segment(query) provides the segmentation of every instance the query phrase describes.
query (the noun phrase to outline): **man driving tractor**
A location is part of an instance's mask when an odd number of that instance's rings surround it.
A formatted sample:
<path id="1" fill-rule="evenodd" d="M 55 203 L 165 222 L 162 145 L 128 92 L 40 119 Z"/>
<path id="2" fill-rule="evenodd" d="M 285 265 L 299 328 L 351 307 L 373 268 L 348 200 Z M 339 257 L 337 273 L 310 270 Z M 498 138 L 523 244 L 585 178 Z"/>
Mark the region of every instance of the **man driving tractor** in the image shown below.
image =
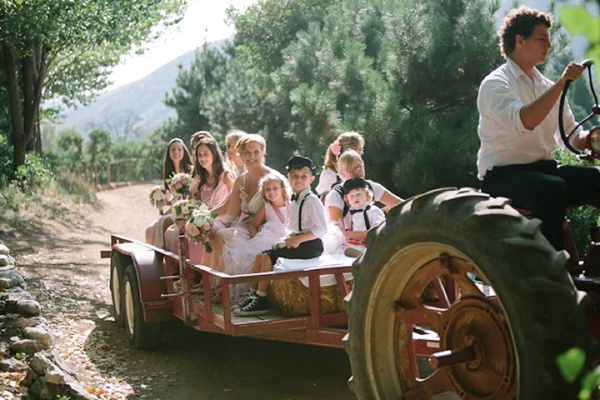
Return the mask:
<path id="1" fill-rule="evenodd" d="M 574 62 L 569 63 L 558 80 L 554 82 L 544 76 L 535 66 L 544 63 L 551 47 L 549 31 L 553 22 L 552 15 L 523 6 L 509 11 L 499 31 L 501 53 L 507 61 L 484 78 L 480 86 L 477 103 L 480 114 L 478 132 L 481 143 L 478 153 L 478 177 L 482 181 L 481 190 L 493 196 L 503 196 L 511 199 L 513 206 L 530 210 L 531 216 L 540 219 L 543 223 L 541 230 L 548 241 L 558 250 L 564 249 L 563 225 L 567 205 L 589 205 L 600 206 L 600 172 L 596 167 L 560 166 L 553 156 L 557 143 L 565 149 L 558 129 L 559 99 L 567 81 L 576 81 L 584 70 L 584 66 Z M 571 145 L 577 149 L 584 149 L 588 132 L 578 127 L 572 137 Z M 570 109 L 566 104 L 563 117 L 566 130 L 572 131 L 578 125 Z"/>

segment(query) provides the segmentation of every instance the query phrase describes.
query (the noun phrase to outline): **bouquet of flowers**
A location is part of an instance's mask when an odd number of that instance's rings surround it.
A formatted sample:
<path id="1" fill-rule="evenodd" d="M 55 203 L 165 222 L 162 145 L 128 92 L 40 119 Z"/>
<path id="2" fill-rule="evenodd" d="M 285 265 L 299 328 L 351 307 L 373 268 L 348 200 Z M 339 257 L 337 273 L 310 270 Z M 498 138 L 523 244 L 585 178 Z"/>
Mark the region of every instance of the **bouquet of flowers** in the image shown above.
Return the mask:
<path id="1" fill-rule="evenodd" d="M 192 216 L 192 211 L 198 207 L 194 200 L 190 199 L 191 200 L 179 200 L 175 202 L 171 208 L 171 211 L 176 223 L 181 221 L 185 221 L 189 220 Z"/>
<path id="2" fill-rule="evenodd" d="M 151 204 L 159 209 L 168 204 L 171 199 L 171 195 L 163 186 L 157 185 L 152 189 L 150 193 L 149 198 Z"/>
<path id="3" fill-rule="evenodd" d="M 204 204 L 194 210 L 191 217 L 186 225 L 185 236 L 194 243 L 202 242 L 207 252 L 212 252 L 212 249 L 208 235 L 218 214 L 209 210 L 207 206 Z"/>
<path id="4" fill-rule="evenodd" d="M 170 190 L 176 198 L 187 198 L 190 194 L 190 188 L 193 182 L 193 178 L 189 174 L 185 173 L 177 173 L 170 179 L 165 180 L 169 186 Z"/>

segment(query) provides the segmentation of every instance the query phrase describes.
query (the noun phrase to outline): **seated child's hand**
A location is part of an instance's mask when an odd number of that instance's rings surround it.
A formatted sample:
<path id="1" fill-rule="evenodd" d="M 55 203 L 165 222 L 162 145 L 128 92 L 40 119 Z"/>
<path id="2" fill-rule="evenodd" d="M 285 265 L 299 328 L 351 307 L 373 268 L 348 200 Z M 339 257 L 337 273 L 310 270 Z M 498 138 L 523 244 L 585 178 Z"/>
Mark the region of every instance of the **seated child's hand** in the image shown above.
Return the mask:
<path id="1" fill-rule="evenodd" d="M 287 243 L 287 248 L 297 248 L 302 242 L 299 238 L 301 237 L 298 235 L 294 236 L 289 237 L 286 241 Z"/>

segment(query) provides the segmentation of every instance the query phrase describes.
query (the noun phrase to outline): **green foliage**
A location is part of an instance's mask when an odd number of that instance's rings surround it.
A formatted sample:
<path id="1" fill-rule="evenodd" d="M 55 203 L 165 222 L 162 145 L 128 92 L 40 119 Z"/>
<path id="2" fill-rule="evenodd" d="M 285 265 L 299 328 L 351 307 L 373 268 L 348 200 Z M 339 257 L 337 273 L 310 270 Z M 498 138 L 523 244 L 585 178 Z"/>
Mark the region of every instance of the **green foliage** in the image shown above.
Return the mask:
<path id="1" fill-rule="evenodd" d="M 143 51 L 147 41 L 157 37 L 168 26 L 179 21 L 187 4 L 186 0 L 141 1 L 116 0 L 112 1 L 54 1 L 0 2 L 0 57 L 3 61 L 0 65 L 0 84 L 9 90 L 0 91 L 0 121 L 10 120 L 11 143 L 14 147 L 13 169 L 25 162 L 25 153 L 36 136 L 40 116 L 52 116 L 39 110 L 43 100 L 60 99 L 67 105 L 89 102 L 97 92 L 107 87 L 111 68 L 118 64 L 121 56 L 133 50 Z"/>
<path id="2" fill-rule="evenodd" d="M 368 175 L 401 195 L 407 196 L 440 186 L 475 186 L 474 158 L 479 142 L 476 134 L 477 116 L 475 101 L 480 81 L 493 67 L 501 62 L 493 29 L 493 10 L 486 10 L 485 2 L 449 1 L 430 2 L 412 1 L 365 2 L 356 0 L 333 4 L 321 24 L 311 24 L 306 32 L 298 32 L 298 39 L 283 50 L 284 62 L 281 68 L 271 74 L 275 87 L 267 98 L 268 108 L 276 111 L 279 119 L 274 122 L 289 122 L 288 126 L 269 127 L 269 132 L 282 132 L 286 138 L 292 140 L 294 150 L 321 161 L 327 146 L 338 133 L 350 130 L 361 132 L 366 138 L 365 158 Z"/>
<path id="3" fill-rule="evenodd" d="M 211 110 L 201 104 L 202 100 L 210 98 L 207 92 L 212 86 L 220 84 L 223 80 L 222 76 L 227 62 L 227 57 L 219 49 L 211 48 L 206 44 L 196 54 L 196 58 L 188 70 L 180 70 L 176 82 L 176 87 L 171 94 L 165 97 L 165 104 L 175 110 L 178 116 L 176 120 L 171 120 L 162 128 L 155 133 L 161 141 L 167 142 L 173 138 L 177 137 L 188 143 L 193 133 L 202 130 L 215 130 L 210 124 L 210 119 L 207 113 Z M 223 134 L 228 128 L 222 130 L 216 129 L 213 133 L 218 138 L 218 134 Z"/>
<path id="4" fill-rule="evenodd" d="M 596 69 L 599 74 L 600 72 L 600 16 L 593 16 L 584 6 L 563 6 L 559 11 L 559 15 L 562 23 L 569 31 L 572 35 L 582 35 L 587 38 L 589 45 L 586 55 L 588 57 L 596 60 Z"/>
<path id="5" fill-rule="evenodd" d="M 7 139 L 4 135 L 0 135 L 0 189 L 4 188 L 13 178 L 14 174 L 12 167 L 12 163 L 13 151 L 12 146 L 8 143 Z"/>
<path id="6" fill-rule="evenodd" d="M 259 3 L 250 6 L 243 14 L 232 8 L 228 9 L 228 16 L 235 23 L 236 31 L 234 42 L 236 46 L 236 56 L 240 59 L 246 60 L 250 66 L 268 74 L 281 66 L 283 62 L 282 50 L 295 40 L 297 32 L 305 31 L 311 22 L 321 23 L 323 17 L 334 2 L 330 0 L 312 0 L 296 1 L 264 0 Z"/>
<path id="7" fill-rule="evenodd" d="M 590 225 L 600 225 L 600 210 L 592 206 L 581 206 L 567 209 L 567 218 L 569 222 L 569 227 L 578 253 L 582 258 L 590 241 L 589 229 Z M 589 166 L 589 162 L 580 160 L 573 153 L 557 150 L 555 154 L 556 159 L 563 165 L 568 165 Z"/>
<path id="8" fill-rule="evenodd" d="M 21 191 L 27 194 L 30 194 L 49 185 L 52 181 L 54 177 L 54 173 L 53 166 L 49 164 L 48 160 L 39 156 L 35 153 L 28 153 L 26 159 L 25 164 L 18 167 L 14 179 Z"/>
<path id="9" fill-rule="evenodd" d="M 571 383 L 575 382 L 581 375 L 584 371 L 586 356 L 585 352 L 579 348 L 571 348 L 557 358 L 556 362 L 562 375 L 566 382 Z M 598 398 L 598 388 L 600 385 L 600 365 L 593 370 L 586 372 L 580 380 L 581 384 L 581 389 L 578 398 L 580 400 L 589 400 L 593 398 Z"/>

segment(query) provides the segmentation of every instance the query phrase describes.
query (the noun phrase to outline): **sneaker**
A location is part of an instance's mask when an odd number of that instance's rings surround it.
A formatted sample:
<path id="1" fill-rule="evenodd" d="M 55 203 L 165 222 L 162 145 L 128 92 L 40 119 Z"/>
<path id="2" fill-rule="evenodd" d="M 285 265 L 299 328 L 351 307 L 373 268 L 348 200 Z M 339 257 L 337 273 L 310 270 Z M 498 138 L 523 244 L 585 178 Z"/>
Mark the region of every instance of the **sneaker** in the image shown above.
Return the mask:
<path id="1" fill-rule="evenodd" d="M 238 303 L 232 306 L 231 309 L 232 311 L 238 309 L 242 308 L 246 306 L 257 296 L 255 291 L 251 290 L 248 290 L 248 291 L 244 293 Z"/>
<path id="2" fill-rule="evenodd" d="M 271 312 L 269 303 L 268 298 L 256 295 L 245 307 L 240 308 L 233 311 L 235 315 L 242 316 L 253 316 L 269 314 Z"/>

